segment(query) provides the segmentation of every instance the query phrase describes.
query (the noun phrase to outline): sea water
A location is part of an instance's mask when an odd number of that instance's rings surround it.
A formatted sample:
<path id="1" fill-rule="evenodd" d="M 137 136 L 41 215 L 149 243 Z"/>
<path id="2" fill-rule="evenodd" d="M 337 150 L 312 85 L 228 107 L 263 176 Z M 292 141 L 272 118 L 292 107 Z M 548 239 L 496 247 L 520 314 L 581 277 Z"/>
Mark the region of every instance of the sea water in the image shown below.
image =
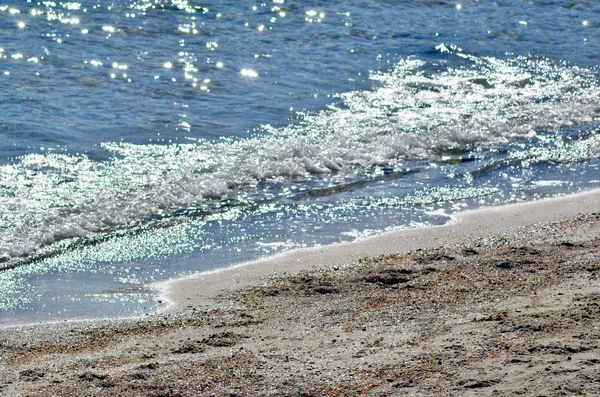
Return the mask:
<path id="1" fill-rule="evenodd" d="M 600 120 L 600 3 L 593 1 L 366 0 L 326 1 L 243 1 L 121 0 L 117 1 L 6 1 L 0 4 L 0 268 L 0 325 L 71 319 L 140 315 L 163 307 L 151 283 L 193 273 L 213 270 L 291 249 L 349 241 L 400 228 L 424 227 L 446 223 L 460 210 L 568 194 L 599 186 Z"/>

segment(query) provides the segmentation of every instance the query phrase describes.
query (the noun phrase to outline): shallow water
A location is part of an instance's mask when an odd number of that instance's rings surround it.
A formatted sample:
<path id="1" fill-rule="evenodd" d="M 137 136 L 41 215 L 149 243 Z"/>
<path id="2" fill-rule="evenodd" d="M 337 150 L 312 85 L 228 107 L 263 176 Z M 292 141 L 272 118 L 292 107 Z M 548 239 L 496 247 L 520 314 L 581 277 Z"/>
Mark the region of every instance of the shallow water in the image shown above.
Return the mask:
<path id="1" fill-rule="evenodd" d="M 162 305 L 147 283 L 212 269 L 294 248 L 354 240 L 395 228 L 422 227 L 447 222 L 455 211 L 571 193 L 598 186 L 600 103 L 598 77 L 600 6 L 592 1 L 567 2 L 339 1 L 204 2 L 141 0 L 117 2 L 6 2 L 0 5 L 0 212 L 0 266 L 11 268 L 0 272 L 0 324 L 87 317 L 122 316 L 146 313 Z"/>

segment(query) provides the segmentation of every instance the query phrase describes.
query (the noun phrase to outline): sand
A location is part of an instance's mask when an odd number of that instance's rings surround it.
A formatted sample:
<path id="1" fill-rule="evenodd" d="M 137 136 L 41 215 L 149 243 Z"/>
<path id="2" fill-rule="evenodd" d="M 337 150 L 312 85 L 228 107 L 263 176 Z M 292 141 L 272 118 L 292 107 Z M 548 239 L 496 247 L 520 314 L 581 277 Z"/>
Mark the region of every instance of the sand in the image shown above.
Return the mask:
<path id="1" fill-rule="evenodd" d="M 293 252 L 226 271 L 196 276 L 163 284 L 165 298 L 172 303 L 168 311 L 139 319 L 49 324 L 0 329 L 0 395 L 5 396 L 379 396 L 511 396 L 600 395 L 600 191 L 556 199 L 462 213 L 456 223 L 438 228 L 392 232 L 369 240 Z"/>

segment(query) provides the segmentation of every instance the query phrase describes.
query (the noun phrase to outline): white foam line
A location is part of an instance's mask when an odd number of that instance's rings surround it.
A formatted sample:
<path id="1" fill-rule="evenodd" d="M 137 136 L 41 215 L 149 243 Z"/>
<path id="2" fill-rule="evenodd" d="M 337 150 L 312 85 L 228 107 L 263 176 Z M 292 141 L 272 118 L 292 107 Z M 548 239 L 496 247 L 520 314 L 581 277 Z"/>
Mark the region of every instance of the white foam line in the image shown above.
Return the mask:
<path id="1" fill-rule="evenodd" d="M 426 228 L 398 230 L 384 233 L 378 236 L 352 242 L 311 248 L 303 248 L 285 252 L 263 259 L 241 263 L 227 268 L 214 270 L 155 284 L 153 286 L 161 291 L 162 299 L 169 303 L 168 312 L 176 311 L 188 305 L 203 305 L 216 295 L 229 292 L 242 287 L 258 284 L 272 273 L 291 273 L 309 269 L 343 265 L 361 258 L 407 252 L 412 250 L 438 247 L 473 242 L 480 238 L 486 238 L 498 235 L 515 233 L 527 225 L 558 220 L 600 210 L 600 189 L 570 195 L 530 202 L 467 211 L 457 214 L 457 220 L 444 225 Z"/>

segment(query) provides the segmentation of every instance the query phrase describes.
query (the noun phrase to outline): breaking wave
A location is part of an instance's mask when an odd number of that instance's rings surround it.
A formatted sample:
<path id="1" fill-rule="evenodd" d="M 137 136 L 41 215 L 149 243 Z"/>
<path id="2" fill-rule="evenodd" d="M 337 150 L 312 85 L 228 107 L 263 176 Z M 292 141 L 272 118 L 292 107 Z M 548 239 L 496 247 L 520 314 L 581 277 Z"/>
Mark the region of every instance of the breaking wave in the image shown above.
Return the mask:
<path id="1" fill-rule="evenodd" d="M 42 248 L 67 239 L 93 239 L 101 232 L 136 228 L 193 211 L 213 212 L 227 202 L 239 206 L 277 200 L 286 195 L 285 184 L 308 182 L 305 189 L 317 191 L 331 185 L 360 181 L 362 173 L 375 169 L 404 169 L 409 159 L 425 159 L 478 148 L 507 148 L 505 160 L 525 165 L 538 162 L 577 162 L 597 157 L 600 146 L 598 134 L 587 130 L 584 134 L 556 135 L 559 131 L 597 124 L 600 116 L 600 91 L 596 71 L 533 57 L 521 57 L 505 60 L 471 55 L 456 47 L 442 44 L 437 47 L 437 61 L 405 58 L 390 71 L 372 73 L 374 89 L 340 94 L 338 102 L 319 112 L 298 115 L 299 121 L 283 127 L 263 126 L 250 138 L 163 145 L 137 145 L 125 143 L 103 143 L 102 148 L 111 154 L 110 160 L 99 162 L 82 155 L 48 154 L 28 154 L 0 168 L 0 262 L 7 266 L 35 255 Z"/>

